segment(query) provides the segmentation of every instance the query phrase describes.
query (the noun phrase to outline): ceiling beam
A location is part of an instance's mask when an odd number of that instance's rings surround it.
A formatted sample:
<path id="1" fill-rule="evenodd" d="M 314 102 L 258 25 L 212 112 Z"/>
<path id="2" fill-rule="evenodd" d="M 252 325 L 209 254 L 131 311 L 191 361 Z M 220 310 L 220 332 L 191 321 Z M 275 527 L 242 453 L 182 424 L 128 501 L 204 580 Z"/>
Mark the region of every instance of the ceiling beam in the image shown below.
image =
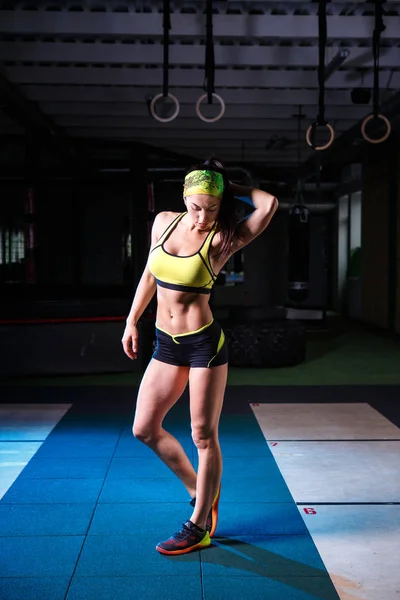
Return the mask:
<path id="1" fill-rule="evenodd" d="M 226 150 L 220 152 L 219 157 L 224 163 L 231 162 L 235 162 L 239 164 L 246 161 L 262 161 L 266 163 L 271 162 L 277 162 L 283 164 L 289 164 L 296 168 L 297 168 L 297 158 L 295 154 L 289 154 L 285 151 L 271 153 L 260 151 L 251 153 L 251 152 L 238 152 Z M 200 148 L 197 152 L 199 158 L 203 160 L 214 154 L 206 149 L 200 150 Z M 174 151 L 174 146 L 168 147 L 168 151 Z M 184 153 L 184 150 L 178 148 L 175 150 L 179 150 Z"/>
<path id="2" fill-rule="evenodd" d="M 58 154 L 60 158 L 70 163 L 76 164 L 77 158 L 72 144 L 61 127 L 55 124 L 52 119 L 43 113 L 37 105 L 25 98 L 16 85 L 11 82 L 0 72 L 0 98 L 3 110 L 10 119 L 15 122 L 30 139 L 34 139 L 38 146 L 42 144 L 48 147 L 52 147 Z"/>
<path id="3" fill-rule="evenodd" d="M 163 78 L 163 69 L 154 68 L 129 68 L 63 67 L 33 66 L 31 67 L 22 66 L 18 67 L 4 67 L 3 71 L 10 80 L 19 84 L 59 84 L 82 85 L 133 85 L 143 87 L 159 85 L 161 90 Z M 233 69 L 217 69 L 215 73 L 215 85 L 217 93 L 223 87 L 240 88 L 316 88 L 318 83 L 317 78 L 317 72 L 288 69 L 284 71 L 254 70 L 245 70 Z M 169 75 L 169 83 L 171 87 L 199 87 L 199 93 L 204 80 L 204 70 L 199 68 L 192 69 L 171 69 Z M 342 71 L 333 74 L 325 83 L 326 89 L 351 89 L 360 84 L 360 75 Z M 394 90 L 400 88 L 400 71 L 396 72 L 382 70 L 380 74 L 381 87 L 385 88 L 387 81 Z M 364 87 L 371 87 L 373 83 L 373 73 L 364 76 Z"/>
<path id="4" fill-rule="evenodd" d="M 219 150 L 226 150 L 239 151 L 244 150 L 253 151 L 266 150 L 266 145 L 269 140 L 276 139 L 271 136 L 267 136 L 253 140 L 229 139 L 211 138 L 204 138 L 195 139 L 191 138 L 179 137 L 173 138 L 169 137 L 165 139 L 161 138 L 152 138 L 152 145 L 164 147 L 164 145 L 173 146 L 194 153 L 196 148 L 202 149 L 206 148 L 210 148 L 212 152 Z M 297 153 L 297 140 L 290 138 L 276 136 L 277 141 L 287 139 L 291 143 L 287 146 L 288 152 L 292 151 Z M 142 143 L 149 139 L 143 132 L 135 133 L 135 138 L 138 142 Z M 301 147 L 301 151 L 303 158 L 307 152 L 312 150 L 307 146 L 306 141 L 302 139 L 300 142 Z"/>
<path id="5" fill-rule="evenodd" d="M 162 43 L 148 44 L 125 44 L 121 43 L 111 44 L 101 42 L 90 44 L 79 42 L 4 42 L 0 43 L 0 60 L 19 62 L 45 62 L 71 64 L 83 63 L 87 64 L 150 65 L 163 66 L 163 47 Z M 216 66 L 269 67 L 318 67 L 318 47 L 274 46 L 215 45 L 214 52 Z M 172 44 L 169 49 L 169 65 L 203 66 L 205 62 L 205 45 Z M 352 47 L 348 58 L 344 63 L 343 68 L 373 68 L 372 48 L 360 47 Z M 380 53 L 380 68 L 400 68 L 400 48 L 382 47 Z M 326 47 L 326 65 L 338 54 L 340 46 Z"/>
<path id="6" fill-rule="evenodd" d="M 52 119 L 43 113 L 37 105 L 26 98 L 15 85 L 0 73 L 0 98 L 2 110 L 7 116 L 19 126 L 25 135 L 15 135 L 15 139 L 20 139 L 23 144 L 27 133 L 33 140 L 38 152 L 40 146 L 52 148 L 65 163 L 73 167 L 77 173 L 84 169 L 88 171 L 93 166 L 87 162 L 87 155 L 79 152 L 74 142 L 58 124 L 54 123 Z M 134 150 L 140 149 L 145 154 L 152 151 L 151 145 L 146 144 L 147 139 L 142 143 L 136 143 Z M 167 149 L 156 149 L 163 157 L 176 158 L 175 154 L 169 153 Z M 2 130 L 5 135 L 17 133 L 13 131 Z M 5 118 L 4 123 L 8 125 Z"/>
<path id="7" fill-rule="evenodd" d="M 9 134 L 14 135 L 19 135 L 24 134 L 25 130 L 23 127 L 7 114 L 1 106 L 0 109 L 0 134 L 2 137 Z M 1 102 L 1 92 L 0 94 L 0 104 Z"/>
<path id="8" fill-rule="evenodd" d="M 213 141 L 216 135 L 215 130 L 211 129 L 197 130 L 163 130 L 162 132 L 158 130 L 137 130 L 126 128 L 108 128 L 72 127 L 67 130 L 72 137 L 104 137 L 110 139 L 114 138 L 119 139 L 138 139 L 142 141 L 146 138 L 150 143 L 162 140 L 208 140 Z M 266 140 L 275 133 L 260 130 L 254 131 L 243 130 L 239 133 L 233 129 L 223 131 L 218 131 L 218 138 L 225 140 L 241 141 L 262 140 Z M 297 134 L 293 131 L 284 132 L 284 137 L 295 142 L 297 141 Z"/>
<path id="9" fill-rule="evenodd" d="M 231 150 L 227 148 L 216 150 L 212 148 L 205 147 L 201 148 L 197 148 L 195 152 L 204 159 L 213 155 L 216 155 L 224 161 L 229 160 L 233 157 L 239 162 L 241 161 L 254 159 L 275 160 L 286 161 L 292 163 L 298 164 L 298 159 L 295 152 L 288 152 L 287 149 L 281 150 L 268 150 L 263 149 L 253 150 Z M 193 153 L 193 148 L 187 148 L 173 145 L 165 147 L 183 154 L 187 152 Z"/>
<path id="10" fill-rule="evenodd" d="M 163 13 L 139 13 L 131 12 L 117 13 L 109 11 L 100 13 L 86 11 L 74 12 L 65 10 L 59 11 L 39 11 L 1 10 L 0 35 L 32 35 L 78 37 L 106 37 L 113 38 L 123 36 L 129 38 L 138 37 L 154 39 L 157 35 L 161 39 L 163 34 Z M 249 39 L 266 38 L 286 40 L 300 39 L 305 40 L 318 39 L 318 17 L 314 15 L 247 15 L 215 14 L 213 18 L 213 34 L 215 39 L 223 38 L 227 39 L 242 38 Z M 327 17 L 327 39 L 371 40 L 374 27 L 374 16 L 339 15 Z M 205 38 L 205 15 L 172 13 L 170 38 Z M 399 21 L 394 15 L 384 19 L 386 28 L 382 35 L 382 39 L 398 39 Z"/>
<path id="11" fill-rule="evenodd" d="M 161 147 L 173 147 L 183 152 L 189 152 L 194 156 L 197 151 L 213 153 L 217 151 L 251 152 L 252 151 L 273 152 L 274 148 L 266 149 L 266 143 L 271 138 L 243 141 L 238 139 L 232 140 L 216 139 L 218 140 L 204 138 L 195 140 L 182 138 L 170 139 L 165 139 L 160 138 L 152 140 L 152 146 Z M 104 138 L 101 140 L 96 139 L 96 143 L 93 142 L 94 146 L 91 150 L 96 156 L 98 151 L 97 142 L 107 144 L 107 156 L 111 156 L 119 153 L 121 148 L 129 148 L 129 140 L 122 138 L 118 140 Z M 285 148 L 288 153 L 298 154 L 297 141 L 290 140 L 291 143 Z M 307 145 L 303 139 L 301 142 L 301 157 L 304 159 L 308 153 L 313 151 Z M 145 144 L 149 142 L 148 137 L 139 135 L 135 137 L 138 144 Z M 80 138 L 78 144 L 85 144 L 88 139 L 88 144 L 93 137 L 89 136 L 87 139 Z M 102 147 L 100 144 L 100 154 L 102 154 Z"/>
<path id="12" fill-rule="evenodd" d="M 298 153 L 296 148 L 291 146 L 280 148 L 279 147 L 267 149 L 264 145 L 249 144 L 242 148 L 238 145 L 232 146 L 220 144 L 216 145 L 206 141 L 196 144 L 191 144 L 186 141 L 186 144 L 171 140 L 162 143 L 163 147 L 173 148 L 177 152 L 193 154 L 197 152 L 202 156 L 207 156 L 216 155 L 222 158 L 232 154 L 243 160 L 243 157 L 256 156 L 272 157 L 276 156 L 281 158 L 298 161 Z M 306 149 L 301 155 L 302 160 L 306 160 L 312 153 L 312 149 Z M 159 142 L 157 145 L 162 146 Z"/>
<path id="13" fill-rule="evenodd" d="M 68 116 L 111 116 L 120 117 L 124 116 L 137 117 L 149 117 L 149 111 L 144 98 L 139 102 L 41 102 L 40 106 L 45 113 L 53 117 Z M 299 109 L 298 105 L 267 105 L 245 104 L 240 105 L 227 103 L 223 119 L 264 119 L 289 119 L 297 123 L 295 116 Z M 367 105 L 359 106 L 350 105 L 346 106 L 327 106 L 325 112 L 325 118 L 330 119 L 338 119 L 342 121 L 359 119 L 366 115 L 370 110 Z M 195 111 L 195 102 L 191 104 L 181 104 L 177 121 L 183 118 L 198 118 Z M 302 112 L 308 119 L 314 119 L 318 113 L 318 106 L 315 104 L 302 107 Z"/>
<path id="14" fill-rule="evenodd" d="M 156 86 L 130 87 L 103 87 L 99 85 L 93 85 L 89 87 L 61 85 L 55 86 L 50 84 L 40 85 L 33 84 L 20 86 L 25 95 L 33 101 L 57 102 L 124 103 L 144 103 L 146 97 L 152 97 L 161 92 L 160 83 Z M 288 105 L 315 105 L 318 100 L 316 92 L 312 90 L 296 90 L 295 96 L 291 90 L 281 89 L 225 89 L 221 91 L 226 105 L 261 105 L 265 107 L 269 105 L 279 106 Z M 188 104 L 194 105 L 202 92 L 199 87 L 194 88 L 178 87 L 170 87 L 170 91 L 178 98 L 181 105 Z M 327 89 L 325 93 L 325 100 L 326 106 L 353 106 L 351 101 L 350 90 L 339 91 Z M 361 83 L 361 79 L 353 85 L 357 87 Z"/>
<path id="15" fill-rule="evenodd" d="M 59 116 L 56 121 L 62 128 L 101 128 L 105 130 L 109 128 L 119 128 L 135 130 L 144 130 L 150 134 L 163 135 L 167 132 L 179 135 L 184 132 L 190 132 L 191 136 L 202 132 L 213 135 L 224 135 L 226 131 L 236 131 L 238 136 L 244 132 L 252 134 L 256 132 L 287 132 L 297 133 L 297 123 L 295 119 L 258 119 L 246 118 L 235 120 L 234 125 L 231 119 L 222 118 L 213 124 L 206 123 L 197 117 L 189 118 L 177 118 L 169 123 L 161 123 L 150 116 L 144 117 L 112 116 Z M 335 132 L 346 131 L 352 122 L 339 120 L 334 123 Z M 315 115 L 308 120 L 310 125 L 315 119 Z"/>

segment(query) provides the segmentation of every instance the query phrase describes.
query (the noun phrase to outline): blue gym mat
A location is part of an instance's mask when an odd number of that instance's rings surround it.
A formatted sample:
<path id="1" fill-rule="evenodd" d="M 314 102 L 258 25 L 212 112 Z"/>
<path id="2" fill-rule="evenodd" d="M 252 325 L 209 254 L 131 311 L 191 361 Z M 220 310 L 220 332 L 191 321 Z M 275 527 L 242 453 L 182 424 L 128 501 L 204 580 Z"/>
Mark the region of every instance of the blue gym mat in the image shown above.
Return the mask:
<path id="1" fill-rule="evenodd" d="M 74 404 L 50 434 L 0 502 L 0 599 L 6 600 L 160 600 L 181 597 L 197 600 L 240 600 L 258 598 L 265 600 L 339 600 L 334 587 L 249 406 L 249 399 L 230 403 L 231 390 L 228 386 L 220 427 L 220 437 L 224 463 L 218 528 L 211 547 L 200 552 L 174 557 L 161 556 L 155 549 L 156 543 L 170 536 L 191 516 L 189 497 L 182 484 L 152 452 L 131 435 L 133 389 L 109 388 L 98 392 L 83 388 L 63 389 L 61 401 Z M 166 419 L 166 428 L 178 437 L 196 467 L 198 457 L 191 439 L 187 396 L 183 395 Z M 42 390 L 41 402 L 52 401 L 57 397 L 54 390 Z"/>

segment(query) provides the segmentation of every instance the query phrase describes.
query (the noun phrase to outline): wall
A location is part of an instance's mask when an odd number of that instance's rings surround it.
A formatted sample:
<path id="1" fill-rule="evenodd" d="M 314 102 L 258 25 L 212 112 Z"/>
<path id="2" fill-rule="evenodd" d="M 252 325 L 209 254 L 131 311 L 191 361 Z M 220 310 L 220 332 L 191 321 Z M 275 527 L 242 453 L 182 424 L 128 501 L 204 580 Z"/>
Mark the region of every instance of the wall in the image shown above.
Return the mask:
<path id="1" fill-rule="evenodd" d="M 396 236 L 397 240 L 396 249 L 396 278 L 397 282 L 396 299 L 395 327 L 395 331 L 400 334 L 400 149 L 397 154 L 396 169 Z"/>
<path id="2" fill-rule="evenodd" d="M 37 263 L 38 283 L 49 287 L 53 286 L 104 285 L 123 285 L 122 244 L 124 225 L 124 218 L 130 211 L 131 193 L 127 184 L 92 182 L 75 182 L 71 179 L 39 182 L 35 187 L 37 234 Z"/>
<path id="3" fill-rule="evenodd" d="M 129 190 L 118 185 L 101 187 L 100 185 L 86 187 L 85 193 L 82 199 L 81 214 L 82 285 L 123 285 L 122 244 L 124 216 L 129 213 Z"/>
<path id="4" fill-rule="evenodd" d="M 75 277 L 74 247 L 77 242 L 77 236 L 78 220 L 73 211 L 73 200 L 76 193 L 70 179 L 69 181 L 50 181 L 37 186 L 37 195 L 38 247 L 37 258 L 39 278 L 39 283 L 61 285 L 73 285 Z"/>
<path id="5" fill-rule="evenodd" d="M 378 155 L 370 153 L 364 169 L 363 187 L 362 224 L 362 275 L 363 321 L 384 328 L 388 328 L 388 194 L 388 183 L 389 169 L 387 160 L 378 159 Z"/>
<path id="6" fill-rule="evenodd" d="M 121 341 L 125 323 L 121 320 L 112 322 L 76 322 L 4 325 L 0 324 L 0 335 L 3 342 L 0 348 L 0 377 L 11 377 L 31 375 L 61 375 L 95 373 L 139 372 L 144 370 L 151 357 L 153 325 L 151 323 L 151 331 L 145 322 L 140 323 L 139 334 L 139 354 L 137 360 L 131 361 L 123 352 Z"/>
<path id="7" fill-rule="evenodd" d="M 309 294 L 305 306 L 320 308 L 326 307 L 329 301 L 328 266 L 328 261 L 332 260 L 329 244 L 330 243 L 329 234 L 331 232 L 330 221 L 332 218 L 332 213 L 326 212 L 322 214 L 316 214 L 311 211 L 310 226 L 310 254 L 309 277 Z"/>
<path id="8" fill-rule="evenodd" d="M 286 285 L 287 257 L 286 250 L 287 228 L 287 214 L 279 210 L 274 216 L 268 228 L 250 244 L 244 248 L 244 283 L 233 286 L 216 286 L 213 295 L 213 305 L 218 306 L 228 305 L 233 306 L 260 307 L 270 307 L 284 304 L 286 297 Z"/>
<path id="9" fill-rule="evenodd" d="M 400 288 L 400 224 L 399 220 L 400 206 L 400 141 L 394 132 L 387 142 L 376 147 L 367 144 L 363 164 L 362 239 L 362 278 L 363 320 L 367 323 L 399 333 L 400 329 Z"/>

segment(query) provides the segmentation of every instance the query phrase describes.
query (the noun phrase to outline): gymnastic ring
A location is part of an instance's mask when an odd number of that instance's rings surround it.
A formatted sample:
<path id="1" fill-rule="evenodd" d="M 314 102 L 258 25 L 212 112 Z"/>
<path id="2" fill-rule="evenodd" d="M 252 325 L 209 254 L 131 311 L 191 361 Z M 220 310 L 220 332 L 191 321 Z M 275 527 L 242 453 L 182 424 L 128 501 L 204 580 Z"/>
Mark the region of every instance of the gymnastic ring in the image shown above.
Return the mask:
<path id="1" fill-rule="evenodd" d="M 216 116 L 211 118 L 207 118 L 202 114 L 200 110 L 200 106 L 203 100 L 207 97 L 207 93 L 200 96 L 196 103 L 196 113 L 200 119 L 206 122 L 212 123 L 217 121 L 224 115 L 225 111 L 225 105 L 224 101 L 221 96 L 215 93 L 212 93 L 212 96 L 220 102 L 221 107 L 219 112 Z"/>
<path id="2" fill-rule="evenodd" d="M 366 117 L 362 123 L 361 128 L 362 135 L 365 140 L 369 142 L 374 144 L 378 144 L 383 142 L 387 140 L 391 132 L 391 124 L 387 117 L 381 114 L 375 115 L 371 114 Z M 369 137 L 366 133 L 366 126 L 370 120 L 375 117 L 382 120 L 383 120 L 387 128 L 386 133 L 381 138 L 375 139 Z"/>
<path id="3" fill-rule="evenodd" d="M 165 123 L 170 122 L 178 116 L 180 108 L 179 102 L 177 98 L 172 94 L 168 92 L 167 95 L 160 93 L 153 97 L 150 104 L 150 112 L 153 117 L 160 122 Z M 157 115 L 155 111 L 155 105 L 160 98 L 166 97 L 172 100 L 175 105 L 175 109 L 172 115 L 169 117 L 164 118 Z"/>
<path id="4" fill-rule="evenodd" d="M 325 150 L 331 146 L 335 138 L 335 133 L 333 127 L 328 123 L 324 124 L 328 129 L 330 133 L 330 137 L 328 141 L 325 145 L 313 148 L 317 151 L 321 151 Z M 306 139 L 307 143 L 310 147 L 314 147 L 313 146 L 311 142 L 311 131 L 313 127 L 317 125 L 317 123 L 314 123 L 308 127 L 306 134 Z"/>

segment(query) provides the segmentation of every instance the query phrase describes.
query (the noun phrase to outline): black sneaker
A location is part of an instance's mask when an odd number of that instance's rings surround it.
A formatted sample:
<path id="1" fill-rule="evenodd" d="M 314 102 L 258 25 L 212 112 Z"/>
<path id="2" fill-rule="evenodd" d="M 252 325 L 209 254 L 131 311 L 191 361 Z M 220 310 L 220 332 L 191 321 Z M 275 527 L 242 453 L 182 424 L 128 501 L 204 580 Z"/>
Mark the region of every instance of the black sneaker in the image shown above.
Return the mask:
<path id="1" fill-rule="evenodd" d="M 217 525 L 218 519 L 218 510 L 221 488 L 221 486 L 219 486 L 217 494 L 213 502 L 212 507 L 207 517 L 206 524 L 206 530 L 209 532 L 210 538 L 214 536 Z M 190 502 L 190 504 L 193 508 L 195 505 L 196 499 L 194 498 Z"/>
<path id="2" fill-rule="evenodd" d="M 209 533 L 207 530 L 200 530 L 189 520 L 181 527 L 183 528 L 165 541 L 157 544 L 156 548 L 161 554 L 175 555 L 179 555 L 204 548 L 211 544 Z"/>

